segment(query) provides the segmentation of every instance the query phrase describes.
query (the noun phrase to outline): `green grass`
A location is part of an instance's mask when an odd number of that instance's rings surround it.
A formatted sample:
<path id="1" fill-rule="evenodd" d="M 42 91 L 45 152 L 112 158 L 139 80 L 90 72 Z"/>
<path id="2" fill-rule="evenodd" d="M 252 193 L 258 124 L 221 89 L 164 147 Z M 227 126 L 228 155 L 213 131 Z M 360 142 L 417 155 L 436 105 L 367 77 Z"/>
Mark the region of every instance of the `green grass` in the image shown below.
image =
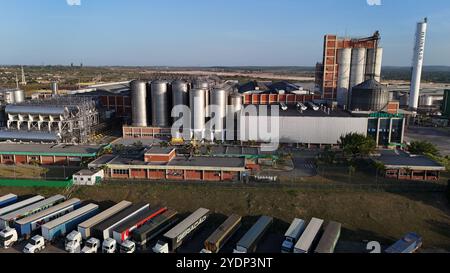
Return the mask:
<path id="1" fill-rule="evenodd" d="M 11 179 L 0 179 L 0 186 L 9 187 L 39 187 L 60 188 L 64 188 L 70 185 L 72 185 L 72 180 L 62 181 L 55 181 L 37 180 Z"/>

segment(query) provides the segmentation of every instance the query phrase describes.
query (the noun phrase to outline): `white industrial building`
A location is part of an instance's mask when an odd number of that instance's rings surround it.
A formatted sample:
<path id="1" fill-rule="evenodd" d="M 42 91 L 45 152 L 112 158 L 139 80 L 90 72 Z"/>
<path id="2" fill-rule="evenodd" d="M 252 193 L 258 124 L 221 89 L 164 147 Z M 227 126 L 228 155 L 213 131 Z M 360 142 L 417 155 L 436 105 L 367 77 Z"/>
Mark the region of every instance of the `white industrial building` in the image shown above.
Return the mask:
<path id="1" fill-rule="evenodd" d="M 76 185 L 85 185 L 92 186 L 99 182 L 101 182 L 104 178 L 104 172 L 101 168 L 100 170 L 82 170 L 78 172 L 73 175 L 73 184 Z"/>

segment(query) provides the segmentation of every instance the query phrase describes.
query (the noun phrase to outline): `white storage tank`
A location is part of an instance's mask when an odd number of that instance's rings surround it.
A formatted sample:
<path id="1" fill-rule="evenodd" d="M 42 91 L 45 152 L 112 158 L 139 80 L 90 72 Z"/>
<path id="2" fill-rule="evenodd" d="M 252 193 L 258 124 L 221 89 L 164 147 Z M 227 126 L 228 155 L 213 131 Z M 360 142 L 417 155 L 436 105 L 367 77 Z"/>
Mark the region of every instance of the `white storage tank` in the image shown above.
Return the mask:
<path id="1" fill-rule="evenodd" d="M 345 48 L 338 51 L 338 70 L 337 97 L 337 101 L 340 106 L 344 106 L 348 105 L 348 95 L 350 84 L 351 59 L 352 55 L 352 48 Z"/>

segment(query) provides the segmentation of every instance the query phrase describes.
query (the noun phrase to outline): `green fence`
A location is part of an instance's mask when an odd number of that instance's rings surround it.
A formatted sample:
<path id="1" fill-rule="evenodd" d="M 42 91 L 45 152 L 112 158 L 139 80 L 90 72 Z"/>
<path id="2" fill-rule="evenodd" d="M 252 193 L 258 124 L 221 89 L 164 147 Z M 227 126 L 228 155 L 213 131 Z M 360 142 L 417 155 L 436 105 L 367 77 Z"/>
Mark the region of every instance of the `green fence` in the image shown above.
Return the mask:
<path id="1" fill-rule="evenodd" d="M 57 181 L 41 180 L 37 180 L 7 179 L 0 179 L 0 186 L 17 187 L 42 187 L 61 188 L 65 188 L 72 185 L 73 183 L 72 179 L 63 181 L 61 180 Z"/>

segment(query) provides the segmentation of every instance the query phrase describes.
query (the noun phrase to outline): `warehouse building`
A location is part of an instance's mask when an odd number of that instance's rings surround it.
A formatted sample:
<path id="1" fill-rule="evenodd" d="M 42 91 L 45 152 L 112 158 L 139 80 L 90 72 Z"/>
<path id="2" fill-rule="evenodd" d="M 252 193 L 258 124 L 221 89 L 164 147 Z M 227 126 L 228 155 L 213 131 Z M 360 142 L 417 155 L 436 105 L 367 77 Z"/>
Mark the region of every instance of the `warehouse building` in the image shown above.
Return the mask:
<path id="1" fill-rule="evenodd" d="M 79 166 L 83 163 L 95 159 L 105 146 L 91 145 L 68 145 L 62 144 L 58 145 L 44 144 L 24 144 L 2 143 L 0 145 L 0 164 L 28 164 L 51 165 Z"/>

